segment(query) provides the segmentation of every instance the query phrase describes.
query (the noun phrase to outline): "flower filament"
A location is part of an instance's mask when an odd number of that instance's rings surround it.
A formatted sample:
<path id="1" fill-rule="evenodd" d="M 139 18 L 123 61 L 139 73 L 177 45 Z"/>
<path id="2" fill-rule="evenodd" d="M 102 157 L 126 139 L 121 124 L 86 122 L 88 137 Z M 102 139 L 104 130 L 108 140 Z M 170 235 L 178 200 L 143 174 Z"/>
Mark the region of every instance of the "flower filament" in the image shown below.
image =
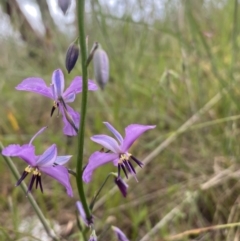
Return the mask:
<path id="1" fill-rule="evenodd" d="M 33 174 L 29 185 L 28 187 L 28 191 L 26 192 L 30 192 L 32 188 L 35 181 L 36 179 L 36 190 L 39 184 L 41 192 L 43 192 L 42 184 L 41 179 L 41 173 L 39 169 L 37 168 L 39 167 L 33 167 L 29 165 L 29 166 L 26 167 L 22 175 L 18 181 L 17 180 L 16 186 L 20 185 L 20 184 L 26 177 L 29 173 L 32 173 Z"/>
<path id="2" fill-rule="evenodd" d="M 142 167 L 143 165 L 143 163 L 141 162 L 136 158 L 131 155 L 133 154 L 127 153 L 121 153 L 120 155 L 119 153 L 118 168 L 118 179 L 120 178 L 120 174 L 121 170 L 122 169 L 126 177 L 128 178 L 128 175 L 126 169 L 132 174 L 135 176 L 136 172 L 131 162 L 130 163 L 130 159 L 137 163 L 138 166 Z"/>

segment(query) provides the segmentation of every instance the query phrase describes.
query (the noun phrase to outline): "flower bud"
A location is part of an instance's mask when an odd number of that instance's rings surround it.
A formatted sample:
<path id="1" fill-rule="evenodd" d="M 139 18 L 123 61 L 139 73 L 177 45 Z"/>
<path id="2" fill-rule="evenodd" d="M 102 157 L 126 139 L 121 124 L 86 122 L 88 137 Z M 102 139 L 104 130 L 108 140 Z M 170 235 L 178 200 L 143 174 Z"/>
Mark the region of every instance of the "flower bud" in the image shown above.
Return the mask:
<path id="1" fill-rule="evenodd" d="M 93 230 L 90 237 L 88 241 L 97 241 L 97 237 L 95 231 L 96 230 Z"/>
<path id="2" fill-rule="evenodd" d="M 127 190 L 128 186 L 126 182 L 124 182 L 124 181 L 120 176 L 116 178 L 115 179 L 115 183 L 118 187 L 124 197 L 128 196 L 127 195 Z"/>
<path id="3" fill-rule="evenodd" d="M 109 77 L 109 62 L 108 57 L 106 53 L 103 49 L 99 48 L 96 50 L 95 50 L 93 58 L 94 72 L 95 78 L 97 82 L 101 89 L 104 89 L 105 86 L 108 81 Z"/>
<path id="4" fill-rule="evenodd" d="M 78 44 L 74 43 L 71 43 L 70 46 L 69 46 L 66 54 L 65 65 L 68 72 L 69 74 L 71 71 L 74 67 L 77 61 L 79 54 L 79 48 Z"/>
<path id="5" fill-rule="evenodd" d="M 58 0 L 58 5 L 64 14 L 66 14 L 67 11 L 71 3 L 71 0 Z"/>

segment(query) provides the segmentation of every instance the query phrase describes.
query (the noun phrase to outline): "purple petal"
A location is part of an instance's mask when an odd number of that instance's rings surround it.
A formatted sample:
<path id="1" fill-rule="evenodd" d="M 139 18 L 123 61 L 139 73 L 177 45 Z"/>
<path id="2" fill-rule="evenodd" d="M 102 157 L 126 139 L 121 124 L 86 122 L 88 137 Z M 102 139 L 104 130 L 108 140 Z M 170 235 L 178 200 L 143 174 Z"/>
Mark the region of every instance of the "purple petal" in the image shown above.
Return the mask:
<path id="1" fill-rule="evenodd" d="M 120 145 L 121 145 L 123 141 L 123 137 L 121 135 L 111 124 L 107 122 L 103 122 L 106 126 L 114 135 L 120 143 Z"/>
<path id="2" fill-rule="evenodd" d="M 82 179 L 83 177 L 83 181 L 87 183 L 91 181 L 92 174 L 94 170 L 98 167 L 114 160 L 118 158 L 118 154 L 112 153 L 107 153 L 96 151 L 98 152 L 95 152 L 90 156 L 89 161 L 85 169 L 84 168 Z"/>
<path id="3" fill-rule="evenodd" d="M 72 197 L 73 195 L 72 187 L 71 187 L 69 175 L 67 169 L 63 166 L 57 166 L 53 167 L 40 167 L 40 170 L 50 176 L 55 179 L 65 187 L 68 195 Z"/>
<path id="4" fill-rule="evenodd" d="M 55 163 L 57 155 L 57 151 L 56 144 L 54 144 L 48 148 L 42 155 L 40 155 L 36 163 L 39 167 L 47 167 L 51 166 Z"/>
<path id="5" fill-rule="evenodd" d="M 125 152 L 129 149 L 136 139 L 137 139 L 146 131 L 150 129 L 153 129 L 157 126 L 153 125 L 147 125 L 131 124 L 125 128 L 125 137 L 123 142 L 121 146 L 121 151 L 123 152 Z"/>
<path id="6" fill-rule="evenodd" d="M 115 153 L 120 153 L 120 147 L 116 140 L 113 138 L 109 136 L 105 135 L 95 135 L 91 137 L 91 140 L 101 145 L 108 150 L 110 150 Z"/>
<path id="7" fill-rule="evenodd" d="M 70 103 L 74 101 L 76 96 L 75 93 L 74 94 L 73 92 L 69 94 L 65 97 L 64 98 L 65 103 Z"/>
<path id="8" fill-rule="evenodd" d="M 89 225 L 87 219 L 86 220 L 86 215 L 81 202 L 79 201 L 77 201 L 76 204 L 78 211 L 82 219 L 86 226 L 88 226 Z"/>
<path id="9" fill-rule="evenodd" d="M 62 116 L 64 124 L 63 132 L 64 134 L 69 136 L 73 136 L 77 135 L 77 133 L 72 126 L 67 120 L 64 113 L 63 107 L 60 103 L 59 107 L 62 114 Z M 75 125 L 77 128 L 78 130 L 79 126 L 80 118 L 80 114 L 72 109 L 69 105 L 66 105 L 67 107 L 68 112 L 71 116 Z"/>
<path id="10" fill-rule="evenodd" d="M 56 95 L 54 96 L 58 97 L 62 96 L 64 89 L 64 76 L 62 71 L 60 70 L 62 69 L 58 69 L 54 71 L 52 77 L 52 83 L 54 88 L 54 92 L 53 96 Z"/>
<path id="11" fill-rule="evenodd" d="M 41 128 L 32 138 L 29 143 L 29 145 L 31 145 L 34 139 L 44 131 L 45 131 L 45 130 L 47 127 L 48 126 Z"/>
<path id="12" fill-rule="evenodd" d="M 69 155 L 67 156 L 57 156 L 57 157 L 54 163 L 59 165 L 63 165 L 67 163 L 72 156 L 73 155 Z"/>
<path id="13" fill-rule="evenodd" d="M 6 156 L 17 157 L 18 157 L 25 161 L 28 165 L 33 166 L 37 165 L 36 164 L 35 147 L 32 145 L 30 145 L 26 144 L 22 146 L 14 144 L 13 144 L 6 147 L 2 150 L 2 155 Z"/>
<path id="14" fill-rule="evenodd" d="M 90 234 L 90 239 L 89 237 L 88 241 L 97 241 L 98 240 L 96 234 L 95 235 L 95 230 L 93 230 L 91 236 Z"/>
<path id="15" fill-rule="evenodd" d="M 123 232 L 118 228 L 114 226 L 112 226 L 112 228 L 114 231 L 117 237 L 118 241 L 129 241 L 129 240 Z"/>
<path id="16" fill-rule="evenodd" d="M 82 77 L 80 76 L 76 76 L 73 80 L 70 85 L 63 94 L 63 98 L 66 99 L 68 99 L 68 95 L 72 94 L 73 93 L 77 94 L 78 93 L 82 92 Z M 99 88 L 97 86 L 93 81 L 89 80 L 88 81 L 88 90 L 91 91 L 95 91 Z"/>
<path id="17" fill-rule="evenodd" d="M 24 79 L 19 85 L 15 87 L 17 90 L 26 91 L 28 91 L 36 93 L 47 97 L 53 99 L 53 94 L 52 96 L 51 88 L 46 85 L 43 79 L 36 77 L 29 77 L 31 78 Z"/>

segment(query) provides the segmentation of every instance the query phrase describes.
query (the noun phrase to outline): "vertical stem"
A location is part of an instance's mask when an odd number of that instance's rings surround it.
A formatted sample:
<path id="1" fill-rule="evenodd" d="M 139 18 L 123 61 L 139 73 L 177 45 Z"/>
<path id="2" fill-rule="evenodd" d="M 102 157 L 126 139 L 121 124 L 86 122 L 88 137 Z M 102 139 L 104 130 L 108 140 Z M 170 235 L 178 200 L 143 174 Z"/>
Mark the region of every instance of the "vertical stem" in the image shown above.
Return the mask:
<path id="1" fill-rule="evenodd" d="M 55 235 L 53 231 L 49 225 L 41 210 L 33 197 L 31 193 L 28 193 L 27 197 L 35 212 L 42 224 L 47 234 L 55 241 L 59 240 Z M 4 156 L 2 156 L 9 168 L 12 173 L 16 179 L 17 180 L 19 180 L 20 176 L 19 172 L 18 171 L 13 163 L 11 158 Z M 27 193 L 28 188 L 24 182 L 23 180 L 20 185 L 20 186 L 24 192 L 25 193 Z M 3 149 L 4 148 L 1 142 L 0 143 L 0 149 L 1 153 Z"/>
<path id="2" fill-rule="evenodd" d="M 79 39 L 81 52 L 82 72 L 82 84 L 83 82 L 82 91 L 81 114 L 80 122 L 80 126 L 78 134 L 78 141 L 77 164 L 77 176 L 76 180 L 79 194 L 80 198 L 81 201 L 87 217 L 88 218 L 92 217 L 89 209 L 84 191 L 82 176 L 83 155 L 84 149 L 84 139 L 85 123 L 87 107 L 88 82 L 87 69 L 86 63 L 87 59 L 87 54 L 86 43 L 84 25 L 84 16 L 85 0 L 77 0 L 77 9 L 78 23 Z"/>

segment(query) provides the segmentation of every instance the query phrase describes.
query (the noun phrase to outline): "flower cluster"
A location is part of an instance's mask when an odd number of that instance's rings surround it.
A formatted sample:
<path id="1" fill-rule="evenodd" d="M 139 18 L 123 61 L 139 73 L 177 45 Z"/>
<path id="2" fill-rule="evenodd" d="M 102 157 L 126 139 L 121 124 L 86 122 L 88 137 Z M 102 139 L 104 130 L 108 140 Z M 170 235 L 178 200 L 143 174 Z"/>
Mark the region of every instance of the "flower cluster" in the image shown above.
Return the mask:
<path id="1" fill-rule="evenodd" d="M 99 151 L 94 152 L 89 158 L 88 163 L 82 171 L 82 180 L 87 183 L 91 181 L 94 170 L 99 167 L 109 162 L 113 163 L 117 168 L 117 173 L 109 173 L 108 178 L 110 174 L 114 176 L 114 181 L 117 186 L 124 197 L 126 197 L 128 186 L 121 176 L 121 170 L 125 175 L 127 179 L 130 173 L 137 181 L 134 165 L 135 162 L 139 167 L 143 167 L 143 163 L 128 151 L 135 141 L 146 131 L 156 127 L 152 125 L 131 124 L 125 128 L 125 138 L 108 122 L 103 122 L 109 131 L 114 135 L 116 139 L 110 136 L 101 134 L 92 136 L 90 140 L 104 147 Z M 17 157 L 23 160 L 27 165 L 18 181 L 17 180 L 16 186 L 20 185 L 23 180 L 30 174 L 31 176 L 27 192 L 31 192 L 34 186 L 43 192 L 42 173 L 46 174 L 59 182 L 66 190 L 67 194 L 72 198 L 73 192 L 70 181 L 69 171 L 65 165 L 70 160 L 73 155 L 58 156 L 57 144 L 53 144 L 49 147 L 40 155 L 35 155 L 35 147 L 33 144 L 34 139 L 47 129 L 43 127 L 35 134 L 28 144 L 21 145 L 17 144 L 11 144 L 3 149 L 2 155 L 12 157 Z M 82 77 L 76 76 L 72 81 L 69 87 L 65 90 L 65 82 L 63 73 L 59 68 L 53 72 L 50 86 L 48 86 L 42 78 L 36 77 L 31 77 L 23 80 L 20 84 L 16 86 L 16 90 L 33 92 L 41 95 L 53 100 L 53 105 L 50 114 L 51 118 L 56 109 L 61 113 L 63 122 L 63 133 L 68 136 L 74 136 L 78 134 L 80 118 L 80 114 L 68 105 L 75 100 L 77 94 L 82 92 Z M 98 84 L 103 90 L 109 78 L 109 65 L 108 58 L 105 52 L 96 44 L 91 53 L 88 62 L 93 58 L 95 76 Z M 80 215 L 81 219 L 86 226 L 93 229 L 89 240 L 98 240 L 93 226 L 93 219 L 92 215 L 84 211 L 87 210 L 85 202 L 85 210 L 84 209 L 82 203 L 78 201 L 76 205 Z M 72 70 L 78 58 L 79 51 L 73 44 L 67 52 L 66 65 L 68 72 Z M 126 237 L 119 228 L 113 227 L 119 241 L 128 241 Z M 88 80 L 88 91 L 96 91 L 98 88 L 94 81 Z M 92 210 L 95 202 L 107 179 L 106 179 L 89 206 L 89 210 Z M 62 3 L 61 8 L 66 12 L 67 6 Z M 77 179 L 79 175 L 75 175 Z"/>

